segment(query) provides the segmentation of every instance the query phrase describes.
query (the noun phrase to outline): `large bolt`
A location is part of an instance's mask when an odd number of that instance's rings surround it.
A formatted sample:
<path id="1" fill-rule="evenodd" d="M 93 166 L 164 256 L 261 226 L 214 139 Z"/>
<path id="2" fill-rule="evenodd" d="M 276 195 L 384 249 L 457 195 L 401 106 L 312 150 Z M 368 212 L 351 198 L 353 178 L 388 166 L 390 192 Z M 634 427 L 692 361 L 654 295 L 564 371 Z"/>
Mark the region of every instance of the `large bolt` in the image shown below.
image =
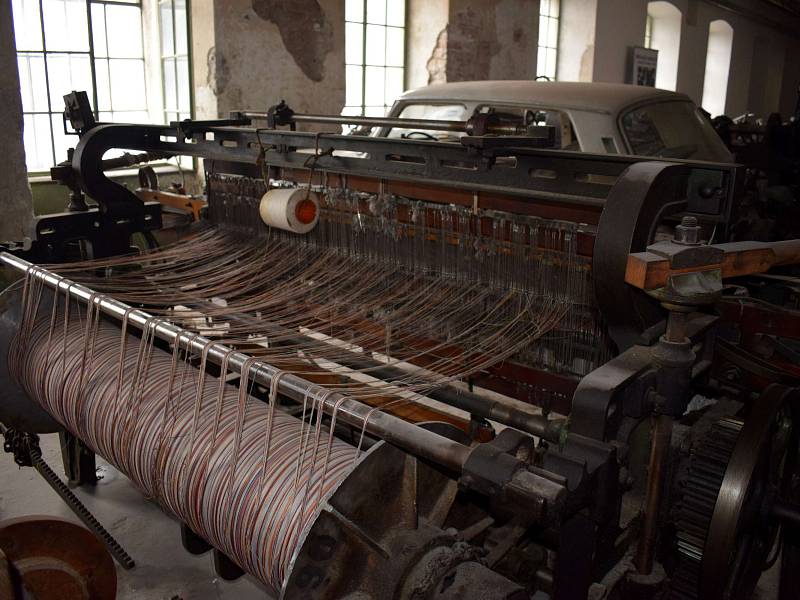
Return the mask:
<path id="1" fill-rule="evenodd" d="M 700 237 L 702 230 L 698 223 L 697 217 L 692 216 L 684 216 L 680 224 L 676 226 L 673 240 L 675 243 L 687 245 L 699 245 L 701 242 Z"/>

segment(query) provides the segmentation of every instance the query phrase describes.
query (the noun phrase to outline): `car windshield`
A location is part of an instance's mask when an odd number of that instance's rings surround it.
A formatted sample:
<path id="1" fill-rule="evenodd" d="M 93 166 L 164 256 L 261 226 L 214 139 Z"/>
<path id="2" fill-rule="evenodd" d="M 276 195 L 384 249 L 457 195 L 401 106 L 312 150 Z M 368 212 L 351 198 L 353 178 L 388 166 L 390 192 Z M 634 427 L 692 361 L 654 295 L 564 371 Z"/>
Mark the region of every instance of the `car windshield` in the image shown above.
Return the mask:
<path id="1" fill-rule="evenodd" d="M 468 118 L 467 107 L 462 104 L 415 104 L 407 104 L 397 116 L 402 119 L 444 120 L 451 121 L 464 121 Z M 394 138 L 423 139 L 433 139 L 443 141 L 456 140 L 465 134 L 461 132 L 453 132 L 404 128 L 393 128 L 387 133 L 387 137 Z"/>
<path id="2" fill-rule="evenodd" d="M 650 104 L 634 109 L 623 115 L 621 122 L 624 133 L 634 155 L 727 162 L 734 160 L 725 145 L 713 129 L 710 123 L 691 102 L 679 101 L 667 101 Z"/>

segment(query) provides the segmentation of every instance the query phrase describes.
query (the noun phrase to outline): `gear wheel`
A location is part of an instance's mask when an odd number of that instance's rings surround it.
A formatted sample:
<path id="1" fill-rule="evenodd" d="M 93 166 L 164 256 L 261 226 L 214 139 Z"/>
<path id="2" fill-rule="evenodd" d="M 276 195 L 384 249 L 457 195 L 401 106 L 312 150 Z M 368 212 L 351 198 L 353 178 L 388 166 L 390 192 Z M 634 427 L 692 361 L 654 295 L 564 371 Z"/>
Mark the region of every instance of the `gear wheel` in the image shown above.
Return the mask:
<path id="1" fill-rule="evenodd" d="M 672 576 L 672 600 L 694 600 L 698 598 L 698 586 L 705 545 L 719 492 L 730 460 L 743 425 L 743 421 L 733 418 L 723 418 L 714 423 L 706 434 L 693 448 L 691 461 L 686 478 L 683 483 L 682 496 L 675 509 L 676 539 L 679 558 L 677 566 Z"/>
<path id="2" fill-rule="evenodd" d="M 672 577 L 672 598 L 676 600 L 743 600 L 750 598 L 773 547 L 780 522 L 773 514 L 773 506 L 795 470 L 794 458 L 798 455 L 798 432 L 794 427 L 800 406 L 800 389 L 772 384 L 748 408 L 745 421 L 727 417 L 717 421 L 693 448 L 687 474 L 682 486 L 682 496 L 675 506 L 675 518 L 678 562 Z"/>

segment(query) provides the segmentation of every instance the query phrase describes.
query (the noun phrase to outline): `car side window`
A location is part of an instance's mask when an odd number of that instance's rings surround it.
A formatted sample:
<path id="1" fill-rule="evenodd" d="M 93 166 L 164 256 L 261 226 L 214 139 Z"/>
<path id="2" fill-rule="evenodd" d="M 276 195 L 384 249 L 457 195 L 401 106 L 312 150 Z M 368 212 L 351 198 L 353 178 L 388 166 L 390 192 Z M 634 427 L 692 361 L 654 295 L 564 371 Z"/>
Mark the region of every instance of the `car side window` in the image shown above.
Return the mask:
<path id="1" fill-rule="evenodd" d="M 627 138 L 632 150 L 633 154 L 647 156 L 656 156 L 666 147 L 647 109 L 642 107 L 641 109 L 631 111 L 624 115 L 622 122 Z"/>

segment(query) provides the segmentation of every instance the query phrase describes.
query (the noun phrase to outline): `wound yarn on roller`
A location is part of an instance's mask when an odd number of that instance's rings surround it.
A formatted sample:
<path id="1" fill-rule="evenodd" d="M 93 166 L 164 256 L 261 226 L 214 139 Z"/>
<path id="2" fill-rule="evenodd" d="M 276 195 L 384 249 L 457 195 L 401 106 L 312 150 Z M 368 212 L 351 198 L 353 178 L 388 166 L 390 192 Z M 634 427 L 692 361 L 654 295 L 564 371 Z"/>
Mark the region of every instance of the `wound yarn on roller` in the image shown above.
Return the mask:
<path id="1" fill-rule="evenodd" d="M 145 329 L 141 339 L 83 312 L 73 305 L 69 316 L 41 308 L 24 343 L 26 354 L 12 354 L 10 366 L 27 393 L 58 421 L 126 475 L 147 496 L 155 500 L 242 567 L 276 591 L 280 590 L 292 559 L 322 504 L 352 470 L 358 450 L 333 436 L 320 423 L 319 398 L 308 398 L 305 422 L 253 398 L 216 377 L 202 374 L 183 357 L 157 348 Z"/>
<path id="2" fill-rule="evenodd" d="M 259 213 L 263 222 L 268 226 L 299 234 L 309 233 L 317 225 L 319 218 L 319 200 L 317 194 L 306 189 L 298 188 L 276 188 L 267 191 L 261 199 L 259 206 Z"/>

